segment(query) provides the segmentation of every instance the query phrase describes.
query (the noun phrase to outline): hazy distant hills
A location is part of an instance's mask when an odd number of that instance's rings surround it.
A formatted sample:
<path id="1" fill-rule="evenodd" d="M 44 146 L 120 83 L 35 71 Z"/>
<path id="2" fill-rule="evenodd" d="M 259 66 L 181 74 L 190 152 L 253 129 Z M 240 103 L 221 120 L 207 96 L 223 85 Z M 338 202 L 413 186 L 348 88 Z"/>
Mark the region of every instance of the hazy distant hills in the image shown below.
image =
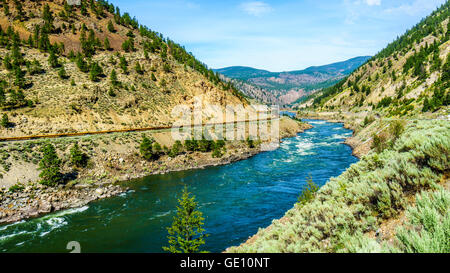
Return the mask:
<path id="1" fill-rule="evenodd" d="M 239 82 L 240 91 L 247 95 L 266 103 L 273 103 L 281 105 L 287 105 L 295 102 L 313 91 L 331 86 L 354 71 L 368 60 L 371 56 L 361 56 L 345 61 L 322 66 L 315 66 L 302 70 L 286 72 L 272 72 L 249 67 L 235 66 L 213 70 L 228 78 L 234 79 L 234 83 Z"/>

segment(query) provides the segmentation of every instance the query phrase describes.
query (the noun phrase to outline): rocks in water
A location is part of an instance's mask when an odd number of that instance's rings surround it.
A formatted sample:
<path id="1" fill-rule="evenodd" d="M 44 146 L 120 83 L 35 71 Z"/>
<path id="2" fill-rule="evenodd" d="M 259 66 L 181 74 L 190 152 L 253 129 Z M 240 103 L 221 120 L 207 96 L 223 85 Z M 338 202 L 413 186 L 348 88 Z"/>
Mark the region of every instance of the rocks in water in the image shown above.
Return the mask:
<path id="1" fill-rule="evenodd" d="M 21 192 L 10 192 L 3 189 L 0 196 L 0 224 L 5 223 L 9 223 L 29 218 L 36 217 L 40 215 L 64 209 L 80 207 L 85 205 L 92 201 L 113 196 L 124 192 L 127 190 L 117 185 L 110 184 L 94 185 L 84 185 L 80 184 L 72 188 L 50 188 L 39 185 L 32 185 L 26 186 Z"/>

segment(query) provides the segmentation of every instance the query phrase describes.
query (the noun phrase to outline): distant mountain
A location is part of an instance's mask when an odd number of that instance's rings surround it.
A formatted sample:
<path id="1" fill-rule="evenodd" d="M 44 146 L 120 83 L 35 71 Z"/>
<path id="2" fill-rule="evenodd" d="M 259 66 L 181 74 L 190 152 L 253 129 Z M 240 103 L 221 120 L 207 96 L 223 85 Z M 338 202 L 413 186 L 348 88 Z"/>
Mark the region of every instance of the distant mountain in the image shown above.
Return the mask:
<path id="1" fill-rule="evenodd" d="M 213 70 L 227 77 L 235 79 L 247 80 L 253 78 L 258 77 L 262 77 L 277 74 L 272 72 L 265 70 L 256 69 L 251 67 L 239 66 L 231 66 L 233 67 L 229 67 L 220 69 Z"/>
<path id="2" fill-rule="evenodd" d="M 272 72 L 249 67 L 237 66 L 218 69 L 213 70 L 226 78 L 233 79 L 243 93 L 265 103 L 269 103 L 283 105 L 288 105 L 293 103 L 316 90 L 332 86 L 340 80 L 351 73 L 372 57 L 369 56 L 363 56 L 350 59 L 346 61 L 331 64 L 322 66 L 315 66 L 302 70 L 286 72 Z"/>

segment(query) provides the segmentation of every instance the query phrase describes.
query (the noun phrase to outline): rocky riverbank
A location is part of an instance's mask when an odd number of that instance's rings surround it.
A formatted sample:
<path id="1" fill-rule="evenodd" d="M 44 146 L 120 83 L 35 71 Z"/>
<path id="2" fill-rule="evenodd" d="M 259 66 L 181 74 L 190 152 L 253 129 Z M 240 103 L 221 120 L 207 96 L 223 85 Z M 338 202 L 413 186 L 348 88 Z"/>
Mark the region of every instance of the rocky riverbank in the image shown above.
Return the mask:
<path id="1" fill-rule="evenodd" d="M 114 196 L 124 192 L 126 189 L 118 185 L 109 184 L 103 185 L 92 185 L 68 187 L 63 186 L 55 188 L 46 187 L 39 184 L 33 184 L 18 188 L 14 191 L 0 189 L 0 224 L 10 223 L 25 219 L 37 217 L 41 215 L 61 210 L 80 207 L 85 205 L 93 201 Z"/>
<path id="2" fill-rule="evenodd" d="M 8 187 L 0 187 L 0 224 L 5 224 L 36 217 L 61 210 L 80 207 L 94 201 L 115 196 L 127 191 L 120 181 L 128 181 L 145 177 L 151 175 L 187 170 L 204 168 L 228 164 L 249 158 L 268 149 L 267 144 L 263 143 L 253 148 L 248 147 L 246 143 L 238 141 L 227 145 L 227 152 L 220 158 L 213 158 L 211 153 L 204 153 L 196 152 L 184 153 L 174 158 L 163 156 L 159 160 L 151 162 L 145 161 L 135 152 L 124 150 L 124 153 L 112 154 L 110 151 L 107 155 L 91 157 L 92 168 L 79 173 L 78 178 L 58 187 L 53 188 L 40 185 L 36 179 L 27 183 L 21 183 Z M 280 125 L 280 138 L 293 137 L 311 127 L 311 125 L 284 118 Z M 114 148 L 118 146 L 110 146 Z"/>

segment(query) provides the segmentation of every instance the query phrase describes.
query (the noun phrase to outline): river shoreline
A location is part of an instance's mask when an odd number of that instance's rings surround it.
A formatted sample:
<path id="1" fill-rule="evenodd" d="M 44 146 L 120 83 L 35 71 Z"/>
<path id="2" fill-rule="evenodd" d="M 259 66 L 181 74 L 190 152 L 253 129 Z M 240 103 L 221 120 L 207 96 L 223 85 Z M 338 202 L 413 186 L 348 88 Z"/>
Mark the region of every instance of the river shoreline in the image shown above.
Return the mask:
<path id="1" fill-rule="evenodd" d="M 322 120 L 333 123 L 342 123 L 345 129 L 353 130 L 353 136 L 346 139 L 344 143 L 349 146 L 352 150 L 352 155 L 360 159 L 365 155 L 369 153 L 371 149 L 372 142 L 362 139 L 358 136 L 358 132 L 360 128 L 359 124 L 362 123 L 365 116 L 356 117 L 352 115 L 347 116 L 341 113 L 334 112 L 314 113 L 309 112 L 305 113 L 302 113 L 302 115 L 297 115 L 297 118 L 302 119 L 313 119 Z"/>
<path id="2" fill-rule="evenodd" d="M 360 159 L 364 154 L 360 152 L 354 152 L 362 146 L 362 142 L 356 137 L 355 131 L 355 124 L 348 121 L 348 119 L 343 118 L 339 118 L 333 115 L 333 116 L 329 115 L 325 116 L 317 115 L 313 115 L 309 114 L 308 116 L 301 116 L 297 115 L 296 118 L 300 120 L 308 119 L 315 120 L 321 120 L 326 121 L 332 123 L 338 123 L 343 124 L 344 129 L 348 129 L 353 131 L 353 136 L 345 139 L 344 144 L 350 147 L 352 151 L 352 155 Z M 255 235 L 250 236 L 246 241 L 241 244 L 241 246 L 244 245 L 251 244 L 258 238 L 258 234 L 253 234 Z M 285 216 L 279 219 L 274 219 L 273 221 L 277 220 L 280 222 L 287 222 L 290 220 Z M 230 246 L 221 253 L 228 253 L 233 246 Z M 265 228 L 267 230 L 271 230 L 271 225 Z"/>
<path id="3" fill-rule="evenodd" d="M 164 158 L 164 169 L 157 169 L 149 172 L 147 168 L 136 168 L 131 164 L 122 175 L 122 179 L 111 176 L 89 183 L 60 186 L 56 188 L 51 188 L 43 186 L 36 182 L 19 187 L 16 191 L 11 191 L 5 188 L 0 188 L 0 225 L 11 224 L 18 221 L 41 217 L 47 214 L 62 210 L 81 207 L 95 201 L 116 196 L 130 190 L 122 185 L 127 182 L 152 175 L 164 174 L 188 170 L 202 169 L 215 166 L 230 164 L 238 161 L 245 160 L 265 151 L 259 147 L 251 148 L 241 147 L 237 152 L 228 152 L 221 158 L 212 158 L 211 153 L 190 153 L 181 155 L 173 159 L 169 158 Z M 296 122 L 294 127 L 292 122 L 287 124 L 290 126 L 283 126 L 280 137 L 282 139 L 292 137 L 313 127 L 311 125 Z M 158 163 L 149 163 L 152 165 L 158 165 Z M 120 161 L 124 161 L 121 157 Z"/>

